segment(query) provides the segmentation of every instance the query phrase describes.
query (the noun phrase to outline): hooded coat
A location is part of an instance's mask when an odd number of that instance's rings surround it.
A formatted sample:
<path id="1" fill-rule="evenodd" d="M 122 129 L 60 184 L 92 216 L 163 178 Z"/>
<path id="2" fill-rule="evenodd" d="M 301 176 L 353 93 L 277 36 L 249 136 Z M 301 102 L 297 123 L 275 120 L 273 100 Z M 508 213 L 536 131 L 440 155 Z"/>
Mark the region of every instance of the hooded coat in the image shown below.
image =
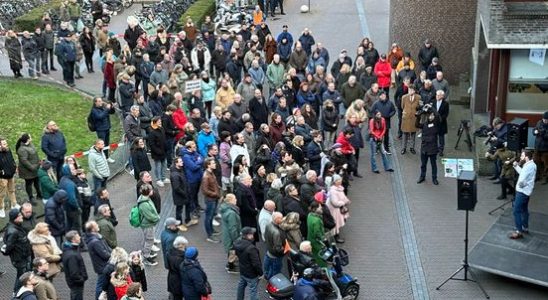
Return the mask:
<path id="1" fill-rule="evenodd" d="M 35 230 L 31 230 L 27 236 L 32 248 L 35 257 L 40 257 L 45 259 L 49 263 L 48 278 L 51 278 L 59 273 L 60 271 L 61 256 L 62 252 L 56 242 L 54 237 L 51 235 L 38 234 Z"/>
<path id="2" fill-rule="evenodd" d="M 59 237 L 64 235 L 66 231 L 65 216 L 64 209 L 64 205 L 68 198 L 66 191 L 62 190 L 58 190 L 47 202 L 45 206 L 45 221 L 49 226 L 51 234 L 55 237 Z"/>

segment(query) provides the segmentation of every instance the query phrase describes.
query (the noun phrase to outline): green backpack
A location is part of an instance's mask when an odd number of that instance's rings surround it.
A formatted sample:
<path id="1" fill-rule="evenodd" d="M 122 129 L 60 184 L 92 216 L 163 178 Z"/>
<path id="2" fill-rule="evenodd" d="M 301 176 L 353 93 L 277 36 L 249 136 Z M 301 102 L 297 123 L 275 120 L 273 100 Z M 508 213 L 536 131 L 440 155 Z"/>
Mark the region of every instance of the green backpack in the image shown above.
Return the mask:
<path id="1" fill-rule="evenodd" d="M 141 226 L 141 223 L 143 219 L 140 212 L 139 205 L 144 202 L 139 202 L 131 208 L 129 218 L 129 222 L 131 226 L 137 228 Z"/>

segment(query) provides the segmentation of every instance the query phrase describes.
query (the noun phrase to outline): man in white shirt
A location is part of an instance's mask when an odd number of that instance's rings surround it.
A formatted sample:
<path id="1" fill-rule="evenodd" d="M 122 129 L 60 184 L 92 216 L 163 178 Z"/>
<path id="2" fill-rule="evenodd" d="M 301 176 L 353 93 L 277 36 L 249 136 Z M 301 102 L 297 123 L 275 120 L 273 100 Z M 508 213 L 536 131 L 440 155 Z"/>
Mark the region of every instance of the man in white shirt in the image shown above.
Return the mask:
<path id="1" fill-rule="evenodd" d="M 519 176 L 516 185 L 516 189 L 513 212 L 516 226 L 516 231 L 510 234 L 509 238 L 514 239 L 518 239 L 523 238 L 523 233 L 528 233 L 528 220 L 529 216 L 528 207 L 529 198 L 534 188 L 536 172 L 537 167 L 533 160 L 533 153 L 529 150 L 523 150 L 520 158 L 520 162 L 514 162 L 514 167 Z"/>

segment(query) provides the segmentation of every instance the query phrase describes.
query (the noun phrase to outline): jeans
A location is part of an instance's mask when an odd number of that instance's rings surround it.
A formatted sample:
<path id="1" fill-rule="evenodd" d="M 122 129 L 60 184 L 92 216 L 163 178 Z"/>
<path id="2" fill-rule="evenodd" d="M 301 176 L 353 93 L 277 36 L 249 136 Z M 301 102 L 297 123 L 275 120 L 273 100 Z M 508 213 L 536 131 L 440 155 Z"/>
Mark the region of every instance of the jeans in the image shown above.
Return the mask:
<path id="1" fill-rule="evenodd" d="M 98 139 L 102 139 L 104 142 L 105 146 L 109 146 L 110 142 L 110 130 L 99 130 L 101 131 L 96 131 L 96 134 Z M 102 151 L 104 152 L 106 158 L 109 158 L 109 151 L 110 150 L 106 149 Z"/>
<path id="2" fill-rule="evenodd" d="M 240 279 L 238 285 L 237 296 L 237 300 L 244 300 L 246 286 L 249 285 L 250 293 L 249 299 L 252 300 L 258 300 L 257 292 L 257 288 L 259 279 L 258 277 L 254 278 L 248 278 L 244 276 L 240 275 Z"/>
<path id="3" fill-rule="evenodd" d="M 185 224 L 191 221 L 191 212 L 193 211 L 191 208 L 190 203 L 187 202 L 186 204 L 182 205 L 176 205 L 175 208 L 176 206 L 175 218 Z M 185 209 L 185 216 L 184 221 L 182 217 L 183 209 Z"/>
<path id="4" fill-rule="evenodd" d="M 372 137 L 370 140 L 370 157 L 371 167 L 372 171 L 376 171 L 378 170 L 376 160 L 377 143 Z M 381 155 L 384 168 L 385 171 L 391 169 L 392 169 L 391 163 L 386 152 L 384 145 L 381 142 L 380 149 L 381 147 L 380 152 Z"/>
<path id="5" fill-rule="evenodd" d="M 143 233 L 144 237 L 144 243 L 142 253 L 145 258 L 149 257 L 151 253 L 151 249 L 154 243 L 154 236 L 155 228 L 153 225 L 152 227 L 142 228 Z"/>
<path id="6" fill-rule="evenodd" d="M 521 192 L 516 192 L 514 201 L 513 212 L 516 226 L 516 230 L 521 232 L 523 230 L 528 229 L 528 223 L 529 215 L 528 208 L 529 196 L 528 196 Z"/>
<path id="7" fill-rule="evenodd" d="M 25 57 L 26 62 L 27 60 L 28 66 L 28 73 L 29 77 L 33 77 L 36 76 L 36 71 L 37 63 L 36 65 L 37 60 L 36 57 Z"/>
<path id="8" fill-rule="evenodd" d="M 166 171 L 166 160 L 164 159 L 162 160 L 154 160 L 154 175 L 157 181 L 158 180 L 162 180 L 162 181 L 166 179 L 165 173 Z"/>
<path id="9" fill-rule="evenodd" d="M 193 213 L 199 206 L 198 199 L 198 195 L 200 187 L 200 182 L 196 182 L 198 183 L 188 183 L 189 203 L 192 210 Z"/>
<path id="10" fill-rule="evenodd" d="M 265 279 L 269 280 L 272 277 L 277 274 L 281 272 L 283 265 L 283 256 L 281 257 L 272 257 L 267 253 L 265 253 L 263 265 L 264 275 Z"/>
<path id="11" fill-rule="evenodd" d="M 438 136 L 438 148 L 440 152 L 442 152 L 444 151 L 445 141 L 445 134 L 443 134 L 439 133 Z"/>
<path id="12" fill-rule="evenodd" d="M 98 274 L 97 279 L 95 290 L 95 299 L 97 299 L 101 293 L 102 291 L 102 287 L 105 282 L 107 279 L 108 278 L 104 275 L 106 274 Z"/>
<path id="13" fill-rule="evenodd" d="M 106 188 L 108 178 L 99 178 L 95 176 L 93 176 L 94 190 L 95 191 L 102 187 Z"/>
<path id="14" fill-rule="evenodd" d="M 85 298 L 83 297 L 84 291 L 84 285 L 80 286 L 74 287 L 76 286 L 70 287 L 70 300 L 82 300 Z"/>
<path id="15" fill-rule="evenodd" d="M 62 171 L 64 162 L 64 158 L 58 159 L 52 158 L 48 158 L 48 160 L 52 163 L 52 167 L 55 171 L 57 179 L 59 182 L 62 176 Z"/>
<path id="16" fill-rule="evenodd" d="M 217 201 L 218 200 L 214 199 L 206 198 L 205 201 L 206 207 L 204 224 L 207 237 L 211 237 L 214 232 L 213 225 L 213 220 L 216 213 Z"/>
<path id="17" fill-rule="evenodd" d="M 40 56 L 41 64 L 40 66 L 36 66 L 41 68 L 42 73 L 47 73 L 48 71 L 48 66 L 47 62 L 48 58 L 48 50 L 46 49 L 42 50 L 41 49 L 39 56 Z"/>
<path id="18" fill-rule="evenodd" d="M 430 161 L 432 169 L 432 180 L 437 180 L 437 161 L 436 163 L 437 156 L 436 154 L 430 155 L 421 152 L 421 168 L 420 166 L 421 171 L 420 178 L 425 178 L 426 175 L 427 163 L 430 158 Z"/>
<path id="19" fill-rule="evenodd" d="M 165 143 L 166 151 L 166 160 L 168 168 L 171 167 L 173 161 L 174 155 L 175 138 L 173 137 L 166 137 L 166 145 Z"/>

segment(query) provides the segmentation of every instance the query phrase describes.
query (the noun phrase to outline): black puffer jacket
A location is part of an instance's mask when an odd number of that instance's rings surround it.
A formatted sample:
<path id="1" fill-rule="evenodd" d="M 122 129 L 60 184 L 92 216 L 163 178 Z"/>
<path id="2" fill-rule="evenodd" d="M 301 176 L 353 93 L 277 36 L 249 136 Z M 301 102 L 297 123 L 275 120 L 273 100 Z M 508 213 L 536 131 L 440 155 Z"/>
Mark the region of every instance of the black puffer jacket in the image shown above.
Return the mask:
<path id="1" fill-rule="evenodd" d="M 176 167 L 172 167 L 171 170 L 170 177 L 172 188 L 172 196 L 174 205 L 185 205 L 188 201 L 187 181 L 185 176 L 184 169 L 177 169 Z"/>
<path id="2" fill-rule="evenodd" d="M 63 250 L 62 261 L 64 269 L 65 277 L 67 284 L 69 288 L 74 287 L 82 287 L 88 278 L 86 267 L 81 254 L 79 250 L 79 246 L 70 244 L 68 241 L 63 244 Z"/>
<path id="3" fill-rule="evenodd" d="M 50 231 L 53 236 L 62 236 L 65 234 L 66 228 L 65 220 L 64 205 L 68 198 L 66 191 L 62 190 L 58 190 L 47 202 L 45 206 L 45 221 L 49 226 Z"/>
<path id="4" fill-rule="evenodd" d="M 534 135 L 536 136 L 535 141 L 535 149 L 540 152 L 544 152 L 548 151 L 548 124 L 544 123 L 543 123 L 543 119 L 539 120 L 535 128 L 536 132 L 538 132 Z"/>
<path id="5" fill-rule="evenodd" d="M 176 296 L 182 296 L 182 287 L 181 282 L 180 271 L 179 267 L 184 260 L 184 256 L 185 252 L 174 248 L 172 248 L 169 253 L 169 255 L 167 259 L 168 277 L 167 276 L 168 291 Z"/>
<path id="6" fill-rule="evenodd" d="M 263 275 L 262 265 L 258 248 L 251 241 L 246 239 L 240 238 L 234 242 L 234 248 L 239 259 L 240 273 L 243 276 L 249 278 L 255 278 Z"/>
<path id="7" fill-rule="evenodd" d="M 10 179 L 14 177 L 16 170 L 16 164 L 12 153 L 10 149 L 7 149 L 7 151 L 0 151 L 0 178 L 6 179 Z"/>
<path id="8" fill-rule="evenodd" d="M 27 237 L 27 232 L 21 225 L 10 222 L 7 226 L 6 232 L 4 238 L 5 244 L 6 246 L 5 253 L 10 256 L 10 260 L 15 267 L 25 266 L 26 262 L 30 262 L 30 257 L 32 250 L 30 243 Z"/>

